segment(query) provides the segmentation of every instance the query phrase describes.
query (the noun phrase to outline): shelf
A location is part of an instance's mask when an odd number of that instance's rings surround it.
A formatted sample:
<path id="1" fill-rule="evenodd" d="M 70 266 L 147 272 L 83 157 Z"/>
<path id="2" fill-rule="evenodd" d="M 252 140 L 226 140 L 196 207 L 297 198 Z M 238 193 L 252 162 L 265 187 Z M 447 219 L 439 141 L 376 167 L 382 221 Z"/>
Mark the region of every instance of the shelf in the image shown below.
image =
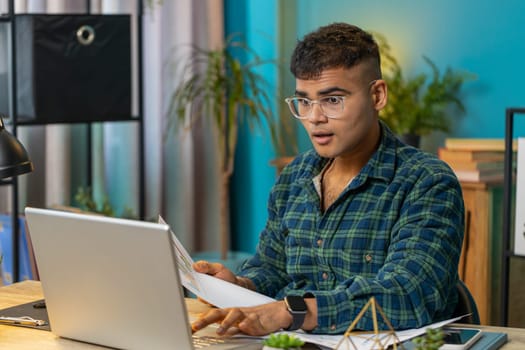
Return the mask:
<path id="1" fill-rule="evenodd" d="M 504 251 L 504 256 L 508 258 L 514 258 L 525 259 L 525 256 L 521 255 L 514 254 L 512 251 L 506 251 L 505 253 Z"/>
<path id="2" fill-rule="evenodd" d="M 105 120 L 87 121 L 79 120 L 81 121 L 59 122 L 53 122 L 31 121 L 16 121 L 17 126 L 27 126 L 50 125 L 55 125 L 59 124 L 63 125 L 84 124 L 106 123 L 133 122 L 141 121 L 141 117 L 132 117 L 127 119 L 123 119 Z M 6 123 L 6 125 L 11 125 L 10 123 Z"/>
<path id="3" fill-rule="evenodd" d="M 4 179 L 0 179 L 0 186 L 7 185 L 12 185 L 13 183 L 12 179 L 7 179 L 9 180 Z"/>
<path id="4" fill-rule="evenodd" d="M 55 121 L 66 119 L 61 117 L 59 118 L 43 120 L 28 120 L 21 116 L 30 116 L 30 112 L 25 113 L 21 112 L 22 103 L 18 100 L 23 98 L 19 93 L 17 85 L 19 80 L 23 82 L 32 81 L 37 81 L 31 77 L 25 77 L 24 74 L 31 70 L 22 67 L 19 71 L 17 65 L 19 62 L 17 58 L 17 50 L 22 46 L 17 46 L 17 40 L 24 42 L 23 38 L 17 37 L 17 34 L 27 33 L 22 31 L 17 32 L 19 25 L 18 20 L 31 20 L 36 16 L 40 15 L 48 17 L 56 16 L 57 14 L 28 14 L 26 13 L 14 14 L 14 0 L 8 0 L 8 14 L 0 14 L 0 23 L 4 23 L 11 24 L 12 29 L 7 39 L 13 49 L 10 53 L 8 68 L 12 72 L 9 87 L 12 110 L 12 116 L 5 123 L 11 127 L 13 133 L 16 134 L 17 127 L 26 127 L 39 125 L 60 124 L 83 124 L 127 122 L 137 123 L 138 127 L 138 174 L 139 181 L 138 196 L 139 218 L 144 220 L 145 214 L 144 206 L 145 200 L 145 148 L 144 144 L 145 134 L 144 130 L 143 105 L 142 48 L 142 27 L 143 7 L 144 5 L 142 0 L 136 0 L 137 10 L 135 14 L 122 14 L 130 17 L 127 23 L 131 22 L 129 35 L 130 43 L 126 48 L 131 47 L 126 52 L 130 51 L 130 95 L 121 95 L 126 97 L 131 96 L 130 108 L 128 111 L 126 102 L 121 102 L 126 108 L 117 109 L 119 118 L 111 118 L 110 112 L 106 114 L 101 114 L 92 120 L 85 120 L 91 118 L 91 112 L 88 108 L 81 111 L 87 111 L 88 116 L 82 120 Z M 19 237 L 20 233 L 18 221 L 19 210 L 18 206 L 18 182 L 16 178 L 12 178 L 5 180 L 0 180 L 0 186 L 4 185 L 8 185 L 12 186 L 12 203 L 11 214 L 13 223 L 12 227 L 13 241 L 12 253 L 13 261 L 13 282 L 19 281 Z M 92 183 L 91 128 L 87 127 L 86 135 L 87 141 L 87 185 L 91 186 Z M 116 60 L 123 51 L 118 44 L 122 43 L 122 40 L 117 40 L 115 45 L 108 45 L 107 48 L 113 50 L 104 52 L 106 56 L 110 56 Z M 138 116 L 133 116 L 133 86 L 137 89 L 136 94 L 137 98 Z M 86 9 L 86 13 L 66 14 L 68 13 L 58 14 L 59 16 L 73 16 L 90 15 L 89 10 L 90 6 L 88 0 Z M 136 62 L 136 72 L 137 80 L 135 85 L 133 85 L 132 78 L 134 74 L 132 62 Z M 93 17 L 99 16 L 104 17 L 119 17 L 112 14 L 93 14 Z M 131 44 L 133 33 L 134 30 L 137 35 L 137 39 L 136 46 Z M 107 61 L 104 56 L 99 54 L 99 58 L 102 63 L 98 62 L 101 66 Z M 64 111 L 63 101 L 58 101 L 59 111 Z M 40 117 L 42 112 L 38 111 L 36 106 L 32 112 Z M 49 23 L 46 22 L 40 26 L 49 30 Z M 96 106 L 100 106 L 97 104 L 88 103 L 89 107 Z M 78 104 L 75 104 L 74 112 L 78 111 Z M 51 35 L 55 35 L 54 28 L 51 28 Z M 111 26 L 111 33 L 114 33 L 115 27 Z M 49 103 L 49 99 L 41 98 Z M 30 97 L 27 101 L 34 102 Z M 127 28 L 127 26 L 120 26 L 120 28 Z M 132 23 L 134 18 L 137 23 Z M 74 83 L 78 83 L 79 77 Z M 68 87 L 72 85 L 60 85 Z M 104 106 L 112 106 L 109 103 Z M 82 45 L 81 38 L 78 39 Z M 109 115 L 107 119 L 101 120 Z M 134 56 L 137 60 L 132 60 Z M 89 56 L 91 61 L 93 57 Z M 127 80 L 127 74 L 124 74 Z M 95 67 L 100 68 L 97 64 Z M 68 79 L 66 82 L 71 83 Z M 111 111 L 112 114 L 117 112 Z"/>
<path id="5" fill-rule="evenodd" d="M 513 197 L 512 193 L 513 189 L 513 181 L 514 177 L 513 172 L 514 167 L 513 164 L 514 160 L 512 143 L 514 135 L 514 117 L 517 115 L 525 115 L 525 108 L 507 108 L 505 119 L 505 154 L 504 177 L 503 212 L 503 221 L 502 234 L 503 238 L 502 247 L 502 262 L 501 266 L 502 288 L 500 310 L 501 308 L 501 314 L 500 318 L 503 326 L 508 326 L 509 302 L 510 257 L 514 257 L 525 258 L 525 256 L 519 256 L 514 254 L 510 248 L 511 237 L 513 233 L 511 231 L 512 226 L 511 221 L 513 217 L 511 210 L 513 207 L 511 202 Z"/>

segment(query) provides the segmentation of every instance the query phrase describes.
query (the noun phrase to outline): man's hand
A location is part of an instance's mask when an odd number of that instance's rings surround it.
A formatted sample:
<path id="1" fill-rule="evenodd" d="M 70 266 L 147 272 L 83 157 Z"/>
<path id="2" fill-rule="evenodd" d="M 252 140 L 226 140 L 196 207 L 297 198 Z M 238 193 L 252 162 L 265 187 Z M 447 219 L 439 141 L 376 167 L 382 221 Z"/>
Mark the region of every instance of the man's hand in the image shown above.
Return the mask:
<path id="1" fill-rule="evenodd" d="M 239 332 L 254 336 L 259 336 L 266 335 L 279 330 L 291 326 L 292 318 L 283 301 L 279 301 L 253 307 L 239 308 L 213 309 L 204 314 L 196 321 L 192 325 L 192 331 L 195 332 L 213 323 L 221 324 L 217 330 L 217 335 L 232 335 Z"/>
<path id="2" fill-rule="evenodd" d="M 195 332 L 213 323 L 219 323 L 220 325 L 216 332 L 220 335 L 233 335 L 239 332 L 254 336 L 262 336 L 289 327 L 292 323 L 292 317 L 287 308 L 284 301 L 278 301 L 253 307 L 240 307 L 221 309 L 212 309 L 204 314 L 192 324 L 192 332 Z M 255 286 L 250 279 L 242 277 L 238 277 L 230 270 L 226 268 L 223 264 L 204 261 L 199 261 L 194 263 L 193 268 L 198 272 L 208 274 L 213 276 L 249 289 L 255 290 Z M 317 307 L 315 299 L 305 299 L 308 307 L 308 311 L 303 328 L 309 330 L 315 328 L 317 324 Z"/>
<path id="3" fill-rule="evenodd" d="M 213 263 L 201 260 L 194 263 L 193 267 L 195 271 L 206 274 L 211 275 L 220 279 L 236 284 L 237 280 L 235 274 L 224 266 L 223 264 L 219 263 Z"/>
<path id="4" fill-rule="evenodd" d="M 255 286 L 251 280 L 247 278 L 238 277 L 230 270 L 220 263 L 213 263 L 201 260 L 194 263 L 193 266 L 194 270 L 198 272 L 207 274 L 232 283 L 248 289 L 255 290 Z"/>

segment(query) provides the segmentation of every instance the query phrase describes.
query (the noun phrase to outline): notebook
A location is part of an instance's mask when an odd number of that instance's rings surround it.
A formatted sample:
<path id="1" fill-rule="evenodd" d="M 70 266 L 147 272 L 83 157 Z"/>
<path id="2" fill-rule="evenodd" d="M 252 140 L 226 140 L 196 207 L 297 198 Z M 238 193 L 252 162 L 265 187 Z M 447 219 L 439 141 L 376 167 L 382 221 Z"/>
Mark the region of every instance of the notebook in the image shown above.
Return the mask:
<path id="1" fill-rule="evenodd" d="M 61 337 L 117 348 L 130 349 L 196 349 L 193 341 L 182 286 L 180 282 L 176 259 L 168 225 L 141 221 L 112 218 L 101 216 L 27 207 L 25 213 L 38 267 L 52 332 Z M 208 349 L 256 349 L 262 346 L 252 339 L 228 339 L 223 344 L 209 345 Z M 215 335 L 211 330 L 206 336 Z"/>
<path id="2" fill-rule="evenodd" d="M 472 345 L 469 350 L 496 350 L 502 347 L 506 343 L 508 338 L 506 333 L 494 332 L 490 332 L 483 330 L 482 333 L 481 338 Z M 403 343 L 403 345 L 406 350 L 416 350 L 416 345 L 413 341 L 408 341 Z M 475 327 L 475 325 L 472 326 Z"/>

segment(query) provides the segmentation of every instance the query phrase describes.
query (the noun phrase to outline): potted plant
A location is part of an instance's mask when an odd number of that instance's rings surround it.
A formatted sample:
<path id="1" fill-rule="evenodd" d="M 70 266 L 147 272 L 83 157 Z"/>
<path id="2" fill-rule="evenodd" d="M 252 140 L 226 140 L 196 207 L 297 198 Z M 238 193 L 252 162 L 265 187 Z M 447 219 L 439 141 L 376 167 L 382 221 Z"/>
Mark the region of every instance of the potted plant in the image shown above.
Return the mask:
<path id="1" fill-rule="evenodd" d="M 176 73 L 181 79 L 172 96 L 168 116 L 168 130 L 184 126 L 190 128 L 200 119 L 207 119 L 211 124 L 215 133 L 218 167 L 221 179 L 220 188 L 220 216 L 221 258 L 226 259 L 229 246 L 230 234 L 229 211 L 230 206 L 229 193 L 230 180 L 234 169 L 234 161 L 240 122 L 247 122 L 251 128 L 267 126 L 274 142 L 276 138 L 274 121 L 270 103 L 274 100 L 268 91 L 273 91 L 266 79 L 256 69 L 262 65 L 273 64 L 272 61 L 264 60 L 251 49 L 235 38 L 229 38 L 223 47 L 216 49 L 208 49 L 192 46 L 188 55 L 178 62 Z M 247 58 L 242 60 L 238 57 Z"/>
<path id="2" fill-rule="evenodd" d="M 391 48 L 383 35 L 374 33 L 380 49 L 382 60 L 383 77 L 388 86 L 388 102 L 386 106 L 380 113 L 380 117 L 386 122 L 388 126 L 406 142 L 419 147 L 419 138 L 432 132 L 437 131 L 449 132 L 451 124 L 450 113 L 465 113 L 465 108 L 459 96 L 462 86 L 466 81 L 474 79 L 474 75 L 468 72 L 454 70 L 448 67 L 443 73 L 429 57 L 422 57 L 431 69 L 431 74 L 420 73 L 410 78 L 404 75 L 402 69 L 397 60 L 391 53 Z"/>
<path id="3" fill-rule="evenodd" d="M 441 328 L 434 329 L 428 328 L 424 335 L 417 337 L 412 341 L 415 345 L 415 350 L 438 350 L 444 343 L 444 338 L 445 334 Z"/>
<path id="4" fill-rule="evenodd" d="M 296 349 L 300 349 L 304 344 L 305 342 L 293 335 L 290 335 L 286 333 L 273 333 L 267 338 L 263 342 L 263 350 L 284 349 L 290 349 L 288 350 Z"/>
<path id="5" fill-rule="evenodd" d="M 74 198 L 76 203 L 78 207 L 81 211 L 113 217 L 119 217 L 129 219 L 133 219 L 137 220 L 138 216 L 134 213 L 132 209 L 128 207 L 125 207 L 122 213 L 118 216 L 111 204 L 107 195 L 104 195 L 100 205 L 95 197 L 91 188 L 89 187 L 79 187 L 76 194 Z M 62 207 L 62 209 L 67 210 L 72 210 L 68 207 Z"/>

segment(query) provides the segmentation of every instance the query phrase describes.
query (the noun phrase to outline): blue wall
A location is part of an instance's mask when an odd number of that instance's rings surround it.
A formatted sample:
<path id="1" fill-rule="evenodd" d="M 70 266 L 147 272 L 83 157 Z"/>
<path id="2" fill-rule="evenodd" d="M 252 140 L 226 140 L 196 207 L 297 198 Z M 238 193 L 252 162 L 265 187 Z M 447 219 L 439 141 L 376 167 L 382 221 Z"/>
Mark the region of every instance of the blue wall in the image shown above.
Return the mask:
<path id="1" fill-rule="evenodd" d="M 238 144 L 235 162 L 235 172 L 232 179 L 231 194 L 231 210 L 232 242 L 234 250 L 253 252 L 258 239 L 258 234 L 264 225 L 266 218 L 266 209 L 267 197 L 275 178 L 275 169 L 268 164 L 275 156 L 269 135 L 257 130 L 249 130 L 248 125 L 243 125 L 240 129 Z M 277 55 L 276 22 L 277 1 L 273 0 L 258 1 L 254 0 L 239 1 L 233 0 L 225 0 L 226 35 L 233 33 L 242 33 L 248 45 L 255 50 L 264 59 L 276 59 Z M 277 69 L 269 65 L 259 67 L 261 72 L 270 84 L 277 85 Z"/>
<path id="2" fill-rule="evenodd" d="M 409 0 L 383 1 L 377 0 L 367 1 L 329 0 L 322 1 L 310 0 L 301 0 L 297 9 L 298 33 L 301 36 L 321 25 L 336 21 L 345 21 L 384 34 L 395 51 L 407 73 L 414 72 L 427 69 L 420 55 L 429 56 L 442 70 L 448 66 L 473 72 L 478 76 L 477 81 L 466 84 L 464 92 L 464 102 L 467 108 L 467 114 L 461 118 L 457 129 L 449 136 L 487 138 L 504 136 L 504 113 L 506 106 L 525 106 L 525 92 L 521 84 L 525 76 L 523 68 L 525 53 L 525 2 L 518 0 L 495 1 L 489 0 L 469 0 L 415 1 Z"/>
<path id="3" fill-rule="evenodd" d="M 504 138 L 504 114 L 507 107 L 525 107 L 525 89 L 521 86 L 525 78 L 525 40 L 525 1 L 517 0 L 494 1 L 490 0 L 444 0 L 438 1 L 386 0 L 299 0 L 291 3 L 296 7 L 296 36 L 300 37 L 319 26 L 338 21 L 353 23 L 365 29 L 381 33 L 386 36 L 407 76 L 428 69 L 421 56 L 427 55 L 443 70 L 447 67 L 469 71 L 477 75 L 477 80 L 467 83 L 463 91 L 463 101 L 467 110 L 467 114 L 458 117 L 455 129 L 448 137 Z M 268 193 L 275 178 L 273 169 L 267 163 L 273 156 L 268 138 L 254 136 L 245 129 L 238 149 L 236 169 L 232 185 L 233 202 L 232 213 L 232 225 L 235 248 L 246 251 L 253 251 L 260 231 L 266 219 L 266 204 Z M 225 0 L 225 7 L 228 29 L 246 32 L 250 44 L 268 55 L 277 54 L 278 40 L 291 33 L 278 33 L 279 8 L 286 0 Z M 300 143 L 302 149 L 309 147 L 309 142 L 302 133 Z M 522 118 L 515 134 L 525 135 Z M 263 33 L 276 42 L 261 39 Z"/>

